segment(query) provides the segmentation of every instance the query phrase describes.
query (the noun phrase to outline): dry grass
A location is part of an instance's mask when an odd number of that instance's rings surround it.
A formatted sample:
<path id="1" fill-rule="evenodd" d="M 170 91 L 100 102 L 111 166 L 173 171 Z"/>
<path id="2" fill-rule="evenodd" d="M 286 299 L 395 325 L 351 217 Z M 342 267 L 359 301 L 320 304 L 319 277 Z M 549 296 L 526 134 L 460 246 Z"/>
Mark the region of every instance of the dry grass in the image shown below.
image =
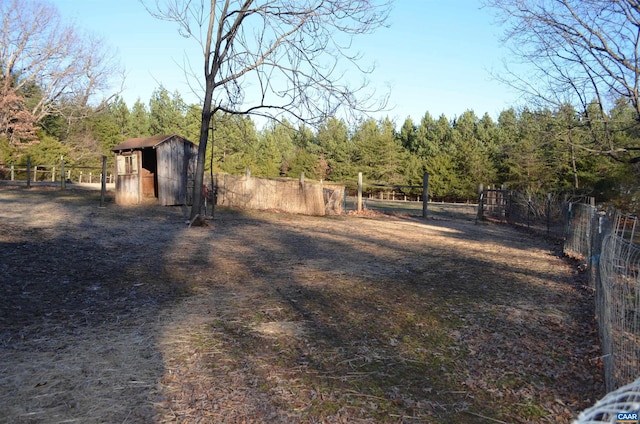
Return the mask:
<path id="1" fill-rule="evenodd" d="M 165 423 L 321 422 L 330 423 L 567 422 L 604 393 L 590 297 L 574 267 L 556 255 L 554 245 L 507 228 L 455 220 L 428 220 L 377 215 L 322 218 L 263 212 L 218 211 L 211 226 L 187 228 L 182 208 L 122 208 L 111 204 L 100 210 L 95 194 L 0 188 L 0 296 L 0 421 L 15 423 Z"/>

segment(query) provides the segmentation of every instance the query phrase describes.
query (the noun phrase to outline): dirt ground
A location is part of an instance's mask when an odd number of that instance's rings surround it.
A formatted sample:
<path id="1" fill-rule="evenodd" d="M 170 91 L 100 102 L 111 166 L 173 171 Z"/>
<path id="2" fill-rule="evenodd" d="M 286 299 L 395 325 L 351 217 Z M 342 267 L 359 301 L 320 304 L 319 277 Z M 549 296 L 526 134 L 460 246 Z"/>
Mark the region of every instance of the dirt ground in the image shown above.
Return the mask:
<path id="1" fill-rule="evenodd" d="M 218 210 L 209 226 L 188 228 L 182 207 L 118 207 L 110 201 L 101 209 L 97 193 L 69 190 L 0 187 L 0 423 L 506 423 L 569 422 L 604 394 L 597 337 L 593 320 L 593 297 L 575 266 L 560 256 L 560 246 L 502 225 L 475 225 L 472 219 L 452 219 L 444 214 L 425 221 L 414 217 L 371 214 L 360 216 L 304 217 L 272 212 Z"/>

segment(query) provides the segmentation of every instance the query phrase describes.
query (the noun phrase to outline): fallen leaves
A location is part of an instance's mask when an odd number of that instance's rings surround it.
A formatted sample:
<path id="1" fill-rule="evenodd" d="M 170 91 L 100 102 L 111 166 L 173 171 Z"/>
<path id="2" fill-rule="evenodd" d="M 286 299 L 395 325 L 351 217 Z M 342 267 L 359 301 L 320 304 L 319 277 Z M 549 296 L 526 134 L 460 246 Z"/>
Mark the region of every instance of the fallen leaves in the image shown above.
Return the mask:
<path id="1" fill-rule="evenodd" d="M 493 225 L 477 226 L 468 221 L 424 221 L 398 216 L 295 217 L 280 213 L 218 211 L 210 227 L 187 228 L 180 210 L 159 207 L 99 209 L 83 199 L 70 203 L 36 193 L 10 195 L 0 191 L 0 198 L 12 206 L 0 212 L 0 266 L 3 298 L 12 300 L 0 305 L 1 368 L 20 371 L 3 379 L 2 404 L 15 406 L 6 415 L 18 422 L 33 400 L 48 399 L 36 407 L 40 418 L 52 411 L 52 420 L 108 416 L 112 422 L 126 422 L 129 411 L 141 421 L 170 422 L 362 422 L 544 422 L 567 423 L 603 394 L 597 337 L 593 320 L 593 299 L 575 267 L 559 258 L 546 241 L 524 236 L 513 229 Z M 37 371 L 50 368 L 51 351 L 59 355 L 57 381 Z M 116 400 L 122 408 L 109 411 L 104 406 Z M 78 357 L 96 365 L 77 366 Z M 55 394 L 64 387 L 64 398 Z"/>

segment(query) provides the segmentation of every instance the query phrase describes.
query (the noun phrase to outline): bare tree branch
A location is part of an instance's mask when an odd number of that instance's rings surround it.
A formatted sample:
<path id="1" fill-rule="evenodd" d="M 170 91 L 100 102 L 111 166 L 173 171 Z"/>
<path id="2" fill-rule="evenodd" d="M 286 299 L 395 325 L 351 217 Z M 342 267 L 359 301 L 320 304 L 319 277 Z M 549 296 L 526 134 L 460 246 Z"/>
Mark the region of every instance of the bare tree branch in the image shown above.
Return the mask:
<path id="1" fill-rule="evenodd" d="M 636 0 L 484 0 L 485 4 L 498 10 L 502 23 L 506 25 L 505 44 L 512 50 L 515 67 L 507 65 L 505 73 L 497 78 L 526 94 L 529 99 L 559 108 L 564 104 L 571 104 L 580 114 L 580 121 L 590 129 L 593 144 L 589 146 L 582 145 L 576 146 L 593 153 L 604 154 L 620 160 L 620 155 L 633 151 L 633 146 L 616 145 L 611 119 L 607 113 L 618 100 L 623 99 L 634 107 L 636 121 L 640 126 L 640 3 Z M 518 72 L 518 65 L 525 65 L 526 73 Z"/>
<path id="2" fill-rule="evenodd" d="M 377 98 L 366 82 L 352 87 L 347 78 L 349 68 L 361 75 L 371 71 L 359 65 L 359 54 L 351 52 L 351 37 L 372 32 L 386 23 L 390 5 L 386 0 L 311 0 L 300 1 L 286 0 L 156 0 L 152 2 L 140 0 L 154 17 L 178 24 L 180 34 L 196 41 L 202 49 L 204 61 L 203 108 L 198 162 L 195 187 L 201 187 L 211 118 L 216 111 L 262 116 L 277 119 L 288 116 L 305 123 L 317 123 L 343 109 L 353 114 L 382 110 L 386 105 L 386 97 Z M 193 217 L 200 212 L 200 197 L 194 193 Z"/>
<path id="3" fill-rule="evenodd" d="M 90 110 L 95 110 L 105 106 L 116 94 L 105 94 L 110 90 L 112 79 L 122 76 L 114 54 L 106 48 L 103 41 L 87 34 L 82 34 L 72 27 L 64 24 L 56 8 L 42 0 L 5 0 L 0 2 L 0 16 L 2 16 L 2 27 L 0 31 L 0 67 L 1 71 L 0 96 L 23 95 L 27 90 L 37 91 L 26 103 L 35 123 L 50 115 L 61 115 L 68 119 L 81 118 Z"/>

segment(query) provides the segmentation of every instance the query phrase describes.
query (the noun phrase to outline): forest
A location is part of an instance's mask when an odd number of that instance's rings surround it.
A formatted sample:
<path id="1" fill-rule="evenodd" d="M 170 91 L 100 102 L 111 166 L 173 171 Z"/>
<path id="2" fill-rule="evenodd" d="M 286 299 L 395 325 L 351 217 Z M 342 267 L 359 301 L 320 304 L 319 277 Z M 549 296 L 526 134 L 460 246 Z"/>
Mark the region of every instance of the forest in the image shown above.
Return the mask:
<path id="1" fill-rule="evenodd" d="M 496 120 L 486 113 L 480 117 L 470 109 L 455 117 L 433 116 L 427 111 L 417 122 L 408 116 L 401 124 L 388 118 L 377 120 L 371 118 L 349 125 L 342 119 L 330 118 L 316 128 L 293 124 L 285 120 L 267 122 L 259 129 L 254 120 L 247 116 L 218 112 L 213 116 L 214 140 L 208 147 L 207 170 L 238 174 L 250 169 L 253 176 L 298 178 L 302 172 L 307 178 L 352 184 L 360 171 L 367 184 L 421 185 L 424 172 L 428 173 L 431 199 L 437 201 L 467 201 L 476 198 L 478 184 L 503 186 L 533 195 L 552 193 L 587 195 L 594 196 L 600 201 L 625 201 L 631 208 L 639 174 L 632 161 L 611 155 L 595 154 L 588 148 L 594 129 L 593 122 L 584 122 L 576 111 L 568 106 L 558 110 L 504 109 Z M 49 116 L 37 124 L 37 143 L 10 143 L 6 137 L 0 137 L 1 154 L 0 163 L 5 166 L 25 164 L 28 155 L 35 164 L 56 164 L 62 154 L 69 166 L 100 166 L 103 154 L 113 161 L 110 149 L 127 138 L 177 133 L 197 143 L 202 111 L 198 105 L 185 103 L 178 92 L 171 93 L 161 86 L 146 103 L 139 99 L 130 107 L 118 96 L 102 109 L 88 113 L 82 119 L 68 120 L 61 116 Z M 621 99 L 609 113 L 609 124 L 617 126 L 612 133 L 626 144 L 639 146 L 632 107 Z"/>

